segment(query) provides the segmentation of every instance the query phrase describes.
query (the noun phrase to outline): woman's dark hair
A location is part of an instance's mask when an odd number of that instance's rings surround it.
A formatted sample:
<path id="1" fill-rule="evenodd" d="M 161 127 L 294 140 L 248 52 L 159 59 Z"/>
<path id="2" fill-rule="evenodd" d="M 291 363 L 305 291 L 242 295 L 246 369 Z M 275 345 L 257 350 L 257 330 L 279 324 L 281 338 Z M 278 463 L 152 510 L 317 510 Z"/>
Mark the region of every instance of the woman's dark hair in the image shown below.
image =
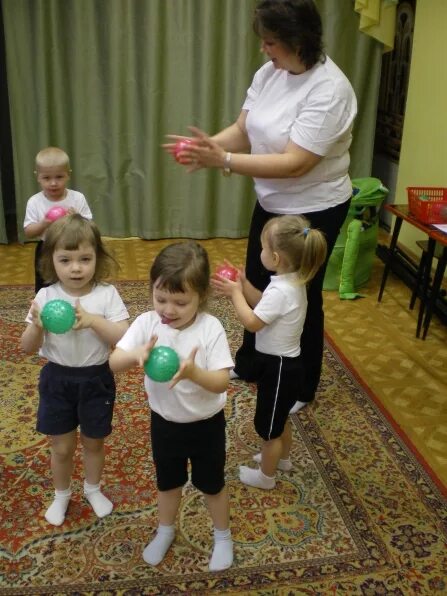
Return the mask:
<path id="1" fill-rule="evenodd" d="M 108 252 L 103 243 L 99 229 L 93 221 L 86 219 L 79 214 L 75 213 L 63 217 L 55 221 L 48 227 L 42 249 L 39 265 L 39 270 L 44 280 L 48 283 L 54 283 L 58 280 L 53 261 L 53 252 L 58 249 L 69 250 L 78 250 L 80 245 L 84 243 L 90 244 L 96 253 L 96 265 L 94 277 L 94 281 L 98 283 L 107 279 L 119 269 L 118 261 Z"/>
<path id="2" fill-rule="evenodd" d="M 318 61 L 324 62 L 325 56 L 323 51 L 322 30 L 321 18 L 313 0 L 260 0 L 255 9 L 253 23 L 253 28 L 256 34 L 260 37 L 270 34 L 289 47 L 292 51 L 296 52 L 302 63 L 310 70 Z"/>
<path id="3" fill-rule="evenodd" d="M 184 292 L 189 288 L 198 293 L 202 309 L 205 306 L 209 291 L 210 283 L 210 266 L 207 252 L 200 244 L 194 241 L 185 241 L 171 244 L 165 247 L 156 257 L 150 270 L 150 284 L 152 292 L 155 287 L 173 293 Z"/>

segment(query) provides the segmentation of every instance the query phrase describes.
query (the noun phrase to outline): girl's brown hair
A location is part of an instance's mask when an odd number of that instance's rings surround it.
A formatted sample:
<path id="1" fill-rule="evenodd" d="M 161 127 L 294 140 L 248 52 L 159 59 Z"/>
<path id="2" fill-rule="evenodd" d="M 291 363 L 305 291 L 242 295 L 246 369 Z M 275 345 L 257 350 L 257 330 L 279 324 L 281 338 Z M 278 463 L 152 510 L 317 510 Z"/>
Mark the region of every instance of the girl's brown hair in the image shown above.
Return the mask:
<path id="1" fill-rule="evenodd" d="M 313 278 L 326 259 L 327 251 L 327 244 L 323 233 L 319 230 L 310 227 L 310 223 L 305 217 L 297 215 L 285 215 L 272 218 L 264 226 L 261 237 L 266 241 L 272 251 L 282 254 L 290 266 L 290 271 L 296 271 L 301 281 L 306 284 Z"/>
<path id="2" fill-rule="evenodd" d="M 98 283 L 110 277 L 119 269 L 119 264 L 104 246 L 99 229 L 93 221 L 86 219 L 79 214 L 75 213 L 63 217 L 53 222 L 47 229 L 39 264 L 39 269 L 44 280 L 48 283 L 54 283 L 58 280 L 53 261 L 54 251 L 58 249 L 71 250 L 77 250 L 82 243 L 89 243 L 93 248 L 96 255 L 96 266 L 93 280 Z"/>
<path id="3" fill-rule="evenodd" d="M 155 259 L 150 270 L 150 284 L 152 292 L 156 287 L 172 293 L 184 292 L 189 288 L 196 292 L 200 298 L 201 309 L 205 306 L 209 291 L 210 277 L 210 266 L 207 252 L 200 244 L 194 241 L 186 241 L 171 244 L 161 250 Z"/>

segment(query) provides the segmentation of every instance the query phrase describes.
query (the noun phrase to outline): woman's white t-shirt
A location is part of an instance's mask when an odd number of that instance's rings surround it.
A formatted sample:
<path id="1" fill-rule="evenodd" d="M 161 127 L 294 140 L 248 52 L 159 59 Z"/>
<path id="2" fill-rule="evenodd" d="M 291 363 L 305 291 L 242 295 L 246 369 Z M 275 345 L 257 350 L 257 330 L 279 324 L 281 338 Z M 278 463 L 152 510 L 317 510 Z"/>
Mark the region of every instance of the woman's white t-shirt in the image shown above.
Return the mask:
<path id="1" fill-rule="evenodd" d="M 242 109 L 247 111 L 246 126 L 252 154 L 282 153 L 290 140 L 299 146 L 324 158 L 312 170 L 300 177 L 275 179 L 255 178 L 255 188 L 259 202 L 266 211 L 281 214 L 293 214 L 324 210 L 344 202 L 351 196 L 352 188 L 348 173 L 350 161 L 349 148 L 351 143 L 353 122 L 357 111 L 356 97 L 351 85 L 346 77 L 330 58 L 326 56 L 326 61 L 301 74 L 295 75 L 281 69 L 276 69 L 271 61 L 262 66 L 255 74 Z"/>

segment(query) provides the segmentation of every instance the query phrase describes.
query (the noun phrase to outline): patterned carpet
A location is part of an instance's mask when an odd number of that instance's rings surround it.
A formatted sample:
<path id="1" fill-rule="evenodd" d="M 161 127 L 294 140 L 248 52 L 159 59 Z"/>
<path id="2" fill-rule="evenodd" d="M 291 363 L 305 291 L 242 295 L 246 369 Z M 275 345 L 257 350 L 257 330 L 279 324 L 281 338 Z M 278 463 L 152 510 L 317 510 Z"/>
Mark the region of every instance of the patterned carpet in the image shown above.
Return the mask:
<path id="1" fill-rule="evenodd" d="M 327 343 L 321 389 L 317 402 L 293 417 L 295 439 L 292 457 L 295 464 L 291 473 L 280 473 L 276 489 L 266 492 L 239 484 L 238 465 L 249 464 L 258 444 L 252 425 L 255 386 L 240 382 L 231 383 L 226 411 L 228 423 L 228 455 L 227 476 L 231 500 L 232 531 L 235 542 L 235 565 L 227 572 L 212 574 L 206 570 L 212 545 L 211 526 L 200 495 L 189 485 L 185 488 L 175 543 L 160 567 L 152 568 L 142 562 L 141 553 L 156 525 L 154 474 L 148 442 L 149 416 L 139 371 L 118 376 L 118 399 L 112 436 L 108 439 L 104 492 L 116 503 L 113 515 L 98 521 L 81 496 L 82 475 L 79 452 L 74 483 L 74 495 L 63 527 L 49 528 L 42 515 L 52 496 L 46 440 L 33 431 L 36 405 L 36 382 L 41 361 L 22 354 L 17 344 L 33 289 L 28 286 L 0 286 L 0 462 L 2 486 L 0 516 L 0 594 L 212 594 L 361 594 L 430 595 L 447 593 L 447 511 L 445 498 L 372 397 L 335 347 Z M 148 308 L 147 284 L 143 282 L 119 282 L 119 289 L 133 317 Z M 233 350 L 240 342 L 241 330 L 224 299 L 213 299 L 210 310 L 223 320 Z"/>

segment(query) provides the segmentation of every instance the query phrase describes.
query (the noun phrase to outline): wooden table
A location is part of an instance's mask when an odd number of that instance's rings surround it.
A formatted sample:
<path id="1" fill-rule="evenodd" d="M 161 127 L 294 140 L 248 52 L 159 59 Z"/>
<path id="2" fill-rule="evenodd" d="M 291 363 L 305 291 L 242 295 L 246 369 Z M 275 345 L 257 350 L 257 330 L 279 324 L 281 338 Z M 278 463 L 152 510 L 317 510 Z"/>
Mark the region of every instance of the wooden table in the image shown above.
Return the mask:
<path id="1" fill-rule="evenodd" d="M 378 301 L 381 301 L 389 272 L 393 261 L 395 257 L 398 238 L 403 221 L 407 222 L 421 231 L 428 236 L 427 258 L 422 282 L 421 299 L 416 333 L 416 337 L 420 337 L 421 330 L 423 330 L 422 339 L 426 338 L 436 300 L 439 294 L 447 263 L 447 235 L 439 230 L 428 224 L 424 224 L 418 220 L 409 212 L 407 204 L 388 204 L 383 207 L 396 217 L 389 250 L 388 257 L 386 261 L 379 292 Z M 439 259 L 430 293 L 429 292 L 429 284 L 432 265 L 436 242 L 440 243 L 443 249 Z"/>

